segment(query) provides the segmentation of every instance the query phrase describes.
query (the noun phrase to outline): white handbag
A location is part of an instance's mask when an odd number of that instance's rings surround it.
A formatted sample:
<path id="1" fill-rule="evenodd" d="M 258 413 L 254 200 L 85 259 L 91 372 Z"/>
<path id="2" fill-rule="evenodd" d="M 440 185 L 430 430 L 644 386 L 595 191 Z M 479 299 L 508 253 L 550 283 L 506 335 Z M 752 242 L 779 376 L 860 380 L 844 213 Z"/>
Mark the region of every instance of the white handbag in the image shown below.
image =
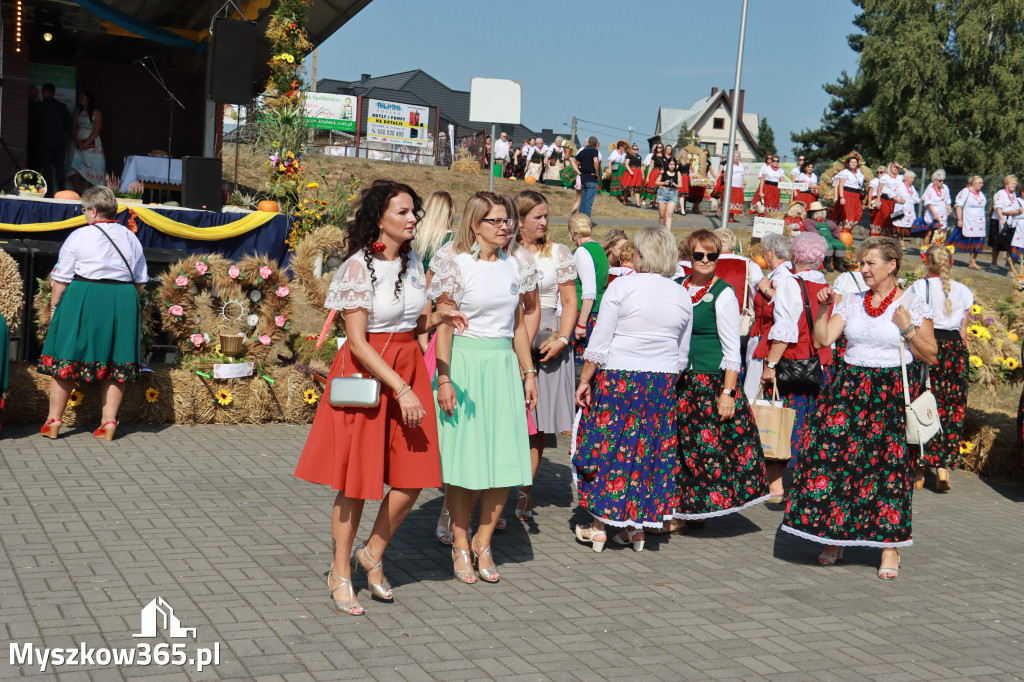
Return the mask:
<path id="1" fill-rule="evenodd" d="M 916 444 L 922 446 L 941 431 L 941 426 L 935 396 L 931 391 L 930 377 L 926 370 L 925 389 L 917 399 L 911 402 L 904 352 L 903 342 L 901 340 L 900 353 L 906 415 L 906 434 L 908 444 Z"/>
<path id="2" fill-rule="evenodd" d="M 345 358 L 343 354 L 339 375 L 330 381 L 328 393 L 330 406 L 335 407 L 374 408 L 379 406 L 380 401 L 381 383 L 376 377 L 365 377 L 360 373 L 353 373 L 347 376 L 344 375 Z M 381 358 L 388 348 L 393 338 L 393 332 L 380 352 Z M 340 352 L 345 353 L 343 348 Z"/>

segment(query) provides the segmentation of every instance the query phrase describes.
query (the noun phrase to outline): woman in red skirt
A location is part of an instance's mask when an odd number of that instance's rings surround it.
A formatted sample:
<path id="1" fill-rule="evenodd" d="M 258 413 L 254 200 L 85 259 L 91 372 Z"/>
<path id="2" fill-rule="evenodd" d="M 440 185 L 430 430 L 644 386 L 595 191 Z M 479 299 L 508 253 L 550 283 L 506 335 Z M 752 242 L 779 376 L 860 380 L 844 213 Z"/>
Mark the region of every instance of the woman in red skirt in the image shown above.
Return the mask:
<path id="1" fill-rule="evenodd" d="M 860 169 L 860 155 L 853 151 L 844 162 L 844 169 L 835 175 L 835 203 L 833 209 L 833 219 L 844 231 L 852 232 L 853 227 L 859 223 L 862 215 L 862 199 L 864 191 L 865 177 Z"/>
<path id="2" fill-rule="evenodd" d="M 818 177 L 814 172 L 814 163 L 811 161 L 805 161 L 801 167 L 795 178 L 795 182 L 806 182 L 808 186 L 807 190 L 798 191 L 794 201 L 801 201 L 807 206 L 818 200 Z"/>
<path id="3" fill-rule="evenodd" d="M 632 145 L 631 150 L 626 153 L 626 169 L 622 178 L 623 198 L 626 199 L 632 195 L 636 207 L 640 208 L 640 200 L 644 184 L 644 177 L 642 169 L 642 157 L 638 154 L 638 145 Z"/>
<path id="4" fill-rule="evenodd" d="M 363 192 L 354 222 L 349 228 L 349 253 L 330 286 L 324 307 L 344 311 L 347 341 L 337 355 L 330 372 L 330 380 L 358 373 L 381 382 L 379 404 L 371 407 L 333 406 L 326 397 L 321 401 L 294 476 L 338 490 L 332 514 L 333 561 L 327 581 L 336 609 L 350 615 L 362 615 L 352 582 L 350 564 L 365 571 L 370 592 L 381 599 L 393 599 L 392 590 L 383 573 L 383 553 L 392 536 L 414 504 L 422 488 L 442 485 L 435 410 L 430 379 L 415 335 L 429 330 L 443 322 L 464 330 L 467 318 L 460 312 L 431 313 L 426 298 L 423 267 L 420 257 L 408 247 L 421 213 L 421 200 L 408 185 L 379 179 Z M 352 550 L 365 499 L 383 499 L 369 539 Z M 392 489 L 384 496 L 385 483 Z"/>
<path id="5" fill-rule="evenodd" d="M 779 156 L 771 155 L 767 164 L 760 172 L 759 187 L 755 194 L 753 204 L 757 204 L 760 197 L 761 208 L 759 216 L 769 212 L 776 212 L 780 211 L 781 196 L 779 185 L 785 175 L 785 171 L 779 167 L 780 160 Z"/>
<path id="6" fill-rule="evenodd" d="M 896 200 L 903 182 L 902 176 L 897 175 L 902 166 L 893 161 L 888 167 L 888 172 L 880 177 L 876 193 L 879 203 L 878 208 L 873 218 L 871 234 L 892 237 L 895 230 L 891 216 L 895 208 Z"/>

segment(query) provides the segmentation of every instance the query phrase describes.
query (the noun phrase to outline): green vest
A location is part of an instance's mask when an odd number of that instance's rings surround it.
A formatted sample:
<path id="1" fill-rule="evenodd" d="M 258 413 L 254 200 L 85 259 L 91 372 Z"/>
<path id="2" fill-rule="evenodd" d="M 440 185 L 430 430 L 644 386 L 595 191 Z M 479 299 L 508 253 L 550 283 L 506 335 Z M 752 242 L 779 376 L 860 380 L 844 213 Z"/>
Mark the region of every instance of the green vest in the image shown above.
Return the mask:
<path id="1" fill-rule="evenodd" d="M 591 256 L 594 263 L 597 286 L 596 287 L 596 298 L 591 312 L 595 312 L 599 309 L 603 294 L 607 287 L 608 281 L 609 262 L 602 246 L 595 242 L 587 242 L 579 247 L 585 249 Z M 582 303 L 582 290 L 581 281 L 577 277 L 576 284 L 577 297 L 578 305 L 577 310 L 580 310 Z"/>
<path id="2" fill-rule="evenodd" d="M 723 354 L 717 326 L 716 306 L 717 298 L 726 288 L 732 288 L 725 280 L 719 279 L 710 289 L 704 300 L 693 305 L 692 332 L 690 346 L 688 371 L 705 374 L 722 374 L 720 367 L 723 358 Z M 713 298 L 707 301 L 708 296 Z"/>

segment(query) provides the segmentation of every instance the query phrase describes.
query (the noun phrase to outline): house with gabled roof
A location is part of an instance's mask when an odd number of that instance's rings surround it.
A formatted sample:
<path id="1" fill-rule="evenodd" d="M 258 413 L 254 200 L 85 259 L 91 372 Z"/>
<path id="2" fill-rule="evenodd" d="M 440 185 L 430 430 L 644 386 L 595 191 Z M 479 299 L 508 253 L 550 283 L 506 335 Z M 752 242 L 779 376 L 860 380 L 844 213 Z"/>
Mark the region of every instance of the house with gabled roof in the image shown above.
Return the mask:
<path id="1" fill-rule="evenodd" d="M 660 107 L 655 129 L 664 144 L 678 145 L 681 135 L 687 143 L 691 139 L 708 151 L 712 158 L 729 155 L 729 130 L 734 109 L 733 104 L 734 99 L 739 117 L 737 123 L 737 146 L 743 162 L 757 161 L 757 132 L 759 124 L 759 114 L 744 112 L 744 101 L 745 91 L 741 89 L 737 99 L 733 90 L 725 91 L 714 87 L 709 95 L 697 100 L 686 109 Z"/>

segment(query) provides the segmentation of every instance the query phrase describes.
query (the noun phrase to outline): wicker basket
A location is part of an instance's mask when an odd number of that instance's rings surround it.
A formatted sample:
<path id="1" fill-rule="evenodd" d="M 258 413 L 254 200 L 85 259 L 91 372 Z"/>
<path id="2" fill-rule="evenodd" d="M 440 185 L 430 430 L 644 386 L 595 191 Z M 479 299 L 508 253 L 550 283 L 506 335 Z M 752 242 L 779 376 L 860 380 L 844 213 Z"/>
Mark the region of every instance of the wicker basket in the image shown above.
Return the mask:
<path id="1" fill-rule="evenodd" d="M 41 198 L 45 196 L 47 192 L 47 184 L 43 176 L 35 170 L 25 169 L 17 172 L 14 179 L 18 190 L 19 196 L 27 198 Z"/>
<path id="2" fill-rule="evenodd" d="M 241 334 L 221 334 L 220 337 L 221 352 L 226 356 L 236 358 L 243 355 L 243 348 L 245 336 Z"/>

